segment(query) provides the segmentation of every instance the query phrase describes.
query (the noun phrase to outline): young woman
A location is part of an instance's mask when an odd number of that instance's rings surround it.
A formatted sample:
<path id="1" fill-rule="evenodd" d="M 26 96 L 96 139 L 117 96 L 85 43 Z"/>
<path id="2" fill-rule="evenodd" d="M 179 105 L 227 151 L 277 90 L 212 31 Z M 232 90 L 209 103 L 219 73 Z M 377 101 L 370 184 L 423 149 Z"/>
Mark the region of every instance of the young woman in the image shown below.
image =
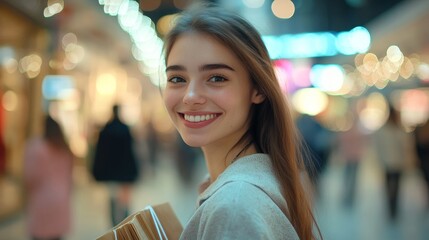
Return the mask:
<path id="1" fill-rule="evenodd" d="M 163 94 L 164 101 L 172 121 L 186 143 L 194 147 L 201 147 L 204 154 L 210 177 L 198 199 L 198 208 L 182 233 L 181 239 L 314 239 L 313 230 L 314 218 L 301 181 L 301 176 L 305 171 L 300 155 L 299 142 L 287 102 L 280 89 L 266 49 L 257 31 L 244 20 L 235 14 L 212 6 L 195 6 L 184 12 L 166 38 L 165 49 L 167 82 Z"/>
<path id="2" fill-rule="evenodd" d="M 43 136 L 39 137 L 34 137 L 27 142 L 24 154 L 24 176 L 27 195 L 27 216 L 28 232 L 31 238 L 35 240 L 58 240 L 64 238 L 69 231 L 71 226 L 71 203 L 73 156 L 64 137 L 63 132 L 59 124 L 50 116 L 46 116 Z"/>

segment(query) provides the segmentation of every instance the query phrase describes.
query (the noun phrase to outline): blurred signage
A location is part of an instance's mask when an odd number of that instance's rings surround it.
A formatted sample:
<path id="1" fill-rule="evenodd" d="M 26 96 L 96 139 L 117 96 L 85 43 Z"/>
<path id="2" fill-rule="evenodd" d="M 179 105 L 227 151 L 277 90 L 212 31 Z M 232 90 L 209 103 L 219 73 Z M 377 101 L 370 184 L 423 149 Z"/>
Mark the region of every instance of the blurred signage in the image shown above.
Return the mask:
<path id="1" fill-rule="evenodd" d="M 307 58 L 329 56 L 333 56 L 338 54 L 349 55 L 360 53 L 364 53 L 369 49 L 371 42 L 371 38 L 368 30 L 363 27 L 356 27 L 351 30 L 346 32 L 332 33 L 328 32 L 312 33 L 290 34 L 278 36 L 263 36 L 263 40 L 267 48 L 272 59 L 279 59 L 284 58 L 288 59 L 295 58 Z"/>
<path id="2" fill-rule="evenodd" d="M 43 80 L 42 85 L 42 89 L 43 97 L 47 100 L 58 100 L 65 99 L 74 88 L 74 85 L 73 80 L 70 76 L 62 75 L 47 75 Z"/>

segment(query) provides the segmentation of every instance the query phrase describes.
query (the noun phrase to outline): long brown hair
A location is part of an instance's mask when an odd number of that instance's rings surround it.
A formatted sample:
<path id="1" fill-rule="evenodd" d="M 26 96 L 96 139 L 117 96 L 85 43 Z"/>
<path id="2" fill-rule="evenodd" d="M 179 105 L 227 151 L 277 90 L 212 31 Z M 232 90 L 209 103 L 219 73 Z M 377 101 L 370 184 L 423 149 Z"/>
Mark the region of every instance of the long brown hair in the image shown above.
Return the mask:
<path id="1" fill-rule="evenodd" d="M 265 102 L 253 106 L 251 111 L 252 117 L 249 130 L 239 142 L 253 141 L 259 152 L 265 153 L 270 156 L 276 175 L 281 184 L 282 193 L 286 200 L 288 215 L 292 224 L 296 230 L 301 240 L 314 239 L 313 231 L 313 223 L 317 226 L 308 200 L 301 182 L 301 174 L 305 169 L 300 150 L 300 142 L 286 98 L 280 89 L 277 79 L 274 72 L 268 52 L 257 30 L 245 20 L 236 14 L 228 12 L 215 6 L 206 4 L 198 4 L 193 6 L 184 12 L 176 21 L 174 26 L 165 39 L 165 59 L 167 59 L 175 41 L 181 34 L 192 31 L 207 34 L 216 39 L 235 53 L 250 74 L 251 80 L 257 89 L 266 96 Z"/>

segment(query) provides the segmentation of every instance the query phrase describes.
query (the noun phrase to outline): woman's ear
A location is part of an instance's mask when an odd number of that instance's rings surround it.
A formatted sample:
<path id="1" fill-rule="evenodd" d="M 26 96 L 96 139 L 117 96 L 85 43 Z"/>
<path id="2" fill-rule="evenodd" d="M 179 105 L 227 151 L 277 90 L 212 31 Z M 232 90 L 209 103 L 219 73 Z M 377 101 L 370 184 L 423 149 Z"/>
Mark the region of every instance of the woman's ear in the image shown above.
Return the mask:
<path id="1" fill-rule="evenodd" d="M 266 96 L 259 91 L 260 90 L 255 89 L 253 92 L 252 97 L 252 103 L 256 104 L 260 104 L 261 103 L 265 100 Z"/>

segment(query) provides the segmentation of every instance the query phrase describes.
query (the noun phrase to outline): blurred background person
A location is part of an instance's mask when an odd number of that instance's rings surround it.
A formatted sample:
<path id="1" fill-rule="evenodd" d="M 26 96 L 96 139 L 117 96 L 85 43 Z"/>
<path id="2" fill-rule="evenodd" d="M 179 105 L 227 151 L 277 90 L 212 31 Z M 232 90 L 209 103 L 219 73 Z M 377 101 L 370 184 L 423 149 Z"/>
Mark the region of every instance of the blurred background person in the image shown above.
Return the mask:
<path id="1" fill-rule="evenodd" d="M 98 181 L 108 183 L 109 196 L 110 200 L 111 221 L 113 226 L 117 225 L 120 222 L 129 214 L 129 206 L 131 199 L 131 185 L 137 180 L 140 171 L 134 150 L 134 139 L 128 126 L 120 118 L 120 106 L 115 104 L 112 108 L 112 119 L 104 127 L 100 132 L 96 146 L 94 160 L 92 168 L 93 177 Z"/>
<path id="2" fill-rule="evenodd" d="M 296 124 L 304 142 L 304 147 L 308 150 L 306 158 L 309 175 L 313 183 L 313 184 L 317 185 L 319 176 L 324 170 L 328 162 L 331 150 L 334 133 L 333 133 L 322 125 L 315 117 L 307 114 L 301 114 L 296 120 Z"/>
<path id="3" fill-rule="evenodd" d="M 384 169 L 385 179 L 385 185 L 387 196 L 388 213 L 391 220 L 395 220 L 398 213 L 398 202 L 400 190 L 400 181 L 407 164 L 411 156 L 411 148 L 412 138 L 403 128 L 401 123 L 400 114 L 392 105 L 390 105 L 388 118 L 386 122 L 379 130 L 374 133 L 374 144 L 377 156 Z"/>
<path id="4" fill-rule="evenodd" d="M 27 196 L 28 232 L 32 239 L 36 240 L 48 240 L 61 239 L 70 229 L 71 215 L 70 211 L 71 205 L 72 174 L 73 162 L 74 158 L 66 142 L 60 125 L 53 119 L 49 116 L 46 116 L 43 136 L 34 138 L 29 140 L 26 146 L 24 156 L 24 174 Z"/>
<path id="5" fill-rule="evenodd" d="M 426 184 L 428 203 L 427 202 L 427 207 L 429 207 L 429 121 L 426 121 L 423 125 L 416 127 L 414 134 L 416 154 L 419 162 L 419 166 L 421 170 Z"/>
<path id="6" fill-rule="evenodd" d="M 365 153 L 366 147 L 366 136 L 364 135 L 363 128 L 357 114 L 352 114 L 351 119 L 352 123 L 350 128 L 343 132 L 338 133 L 337 142 L 338 149 L 341 156 L 345 164 L 344 171 L 344 188 L 343 202 L 345 206 L 350 207 L 353 205 L 356 193 L 357 177 L 358 173 L 359 165 L 363 158 Z"/>

